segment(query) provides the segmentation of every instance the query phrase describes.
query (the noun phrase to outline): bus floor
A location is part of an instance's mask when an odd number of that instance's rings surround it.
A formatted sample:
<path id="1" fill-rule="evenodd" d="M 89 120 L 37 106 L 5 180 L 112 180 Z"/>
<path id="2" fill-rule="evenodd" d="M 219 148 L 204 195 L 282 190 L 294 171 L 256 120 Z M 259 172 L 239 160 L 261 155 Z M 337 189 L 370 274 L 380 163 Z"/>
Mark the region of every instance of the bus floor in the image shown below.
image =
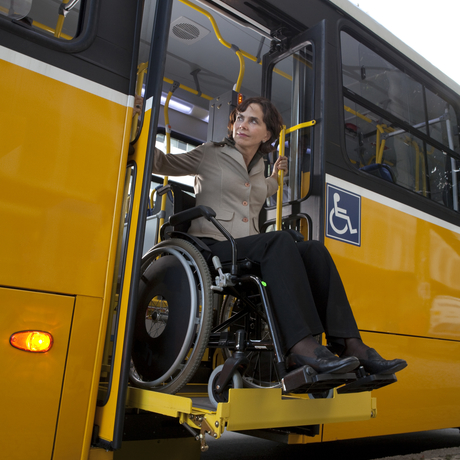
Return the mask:
<path id="1" fill-rule="evenodd" d="M 460 460 L 460 438 L 459 429 L 449 429 L 358 439 L 301 445 L 287 445 L 238 433 L 225 432 L 219 440 L 208 439 L 209 450 L 201 454 L 202 460 L 251 460 L 287 460 L 303 460 L 307 458 L 345 459 L 362 460 L 420 460 Z"/>

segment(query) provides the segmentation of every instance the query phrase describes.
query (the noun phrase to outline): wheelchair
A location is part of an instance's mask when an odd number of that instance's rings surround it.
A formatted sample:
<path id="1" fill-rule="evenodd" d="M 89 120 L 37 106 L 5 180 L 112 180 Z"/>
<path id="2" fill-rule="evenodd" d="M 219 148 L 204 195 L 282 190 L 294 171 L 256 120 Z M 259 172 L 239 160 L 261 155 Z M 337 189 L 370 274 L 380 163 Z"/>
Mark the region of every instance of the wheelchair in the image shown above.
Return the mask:
<path id="1" fill-rule="evenodd" d="M 161 242 L 157 244 L 143 257 L 132 354 L 131 381 L 135 386 L 156 391 L 174 394 L 183 389 L 198 372 L 206 351 L 220 349 L 224 362 L 213 370 L 208 379 L 208 397 L 215 408 L 219 402 L 227 402 L 229 388 L 282 388 L 285 393 L 307 393 L 313 397 L 328 397 L 337 386 L 340 393 L 367 391 L 396 382 L 396 376 L 371 376 L 356 372 L 341 374 L 319 374 L 311 367 L 305 366 L 287 373 L 280 338 L 266 288 L 259 275 L 257 264 L 249 260 L 239 260 L 236 241 L 217 220 L 213 209 L 203 206 L 195 206 L 172 215 L 160 230 Z M 223 265 L 204 242 L 184 231 L 195 218 L 204 218 L 211 222 L 231 244 L 232 250 L 231 262 Z"/>

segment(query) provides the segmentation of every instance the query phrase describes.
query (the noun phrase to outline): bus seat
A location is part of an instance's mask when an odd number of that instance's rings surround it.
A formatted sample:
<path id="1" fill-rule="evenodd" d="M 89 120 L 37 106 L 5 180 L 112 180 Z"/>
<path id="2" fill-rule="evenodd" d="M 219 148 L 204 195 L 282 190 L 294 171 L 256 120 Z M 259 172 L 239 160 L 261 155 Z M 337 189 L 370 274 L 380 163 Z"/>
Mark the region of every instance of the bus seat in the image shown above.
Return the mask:
<path id="1" fill-rule="evenodd" d="M 384 164 L 378 163 L 376 164 L 371 164 L 360 168 L 360 170 L 372 175 L 393 183 L 395 183 L 395 179 L 394 174 L 390 166 Z"/>

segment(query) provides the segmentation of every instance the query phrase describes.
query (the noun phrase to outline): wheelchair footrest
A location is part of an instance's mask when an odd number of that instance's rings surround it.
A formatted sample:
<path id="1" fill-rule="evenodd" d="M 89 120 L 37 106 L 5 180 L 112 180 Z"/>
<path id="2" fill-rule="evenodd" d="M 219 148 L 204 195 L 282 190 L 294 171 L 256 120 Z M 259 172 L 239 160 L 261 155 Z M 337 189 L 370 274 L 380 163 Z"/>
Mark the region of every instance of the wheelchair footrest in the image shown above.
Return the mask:
<path id="1" fill-rule="evenodd" d="M 347 384 L 356 380 L 356 373 L 332 374 L 318 374 L 314 369 L 309 366 L 305 365 L 288 373 L 283 379 L 283 388 L 285 393 L 318 393 L 326 391 L 339 386 Z"/>
<path id="2" fill-rule="evenodd" d="M 336 391 L 340 394 L 355 393 L 369 391 L 381 388 L 390 384 L 397 382 L 396 374 L 371 374 L 373 375 L 366 374 L 363 368 L 359 367 L 356 372 L 358 378 L 354 381 L 343 386 Z"/>

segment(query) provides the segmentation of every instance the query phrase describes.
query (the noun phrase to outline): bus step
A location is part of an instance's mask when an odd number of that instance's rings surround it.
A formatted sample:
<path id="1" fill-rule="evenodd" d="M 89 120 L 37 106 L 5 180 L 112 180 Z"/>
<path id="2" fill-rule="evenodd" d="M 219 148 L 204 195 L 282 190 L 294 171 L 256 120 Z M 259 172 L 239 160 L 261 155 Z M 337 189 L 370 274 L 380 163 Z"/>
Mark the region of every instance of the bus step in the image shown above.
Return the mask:
<path id="1" fill-rule="evenodd" d="M 283 379 L 283 388 L 285 393 L 320 393 L 342 385 L 345 385 L 356 380 L 356 374 L 352 372 L 351 373 L 337 374 L 319 374 L 309 366 L 305 365 L 288 373 Z"/>
<path id="2" fill-rule="evenodd" d="M 365 372 L 361 365 L 356 371 L 357 379 L 354 381 L 343 386 L 336 391 L 340 394 L 351 393 L 356 393 L 360 392 L 369 391 L 381 388 L 390 384 L 397 382 L 396 374 L 390 374 L 386 375 L 382 374 L 376 374 L 370 375 Z"/>

